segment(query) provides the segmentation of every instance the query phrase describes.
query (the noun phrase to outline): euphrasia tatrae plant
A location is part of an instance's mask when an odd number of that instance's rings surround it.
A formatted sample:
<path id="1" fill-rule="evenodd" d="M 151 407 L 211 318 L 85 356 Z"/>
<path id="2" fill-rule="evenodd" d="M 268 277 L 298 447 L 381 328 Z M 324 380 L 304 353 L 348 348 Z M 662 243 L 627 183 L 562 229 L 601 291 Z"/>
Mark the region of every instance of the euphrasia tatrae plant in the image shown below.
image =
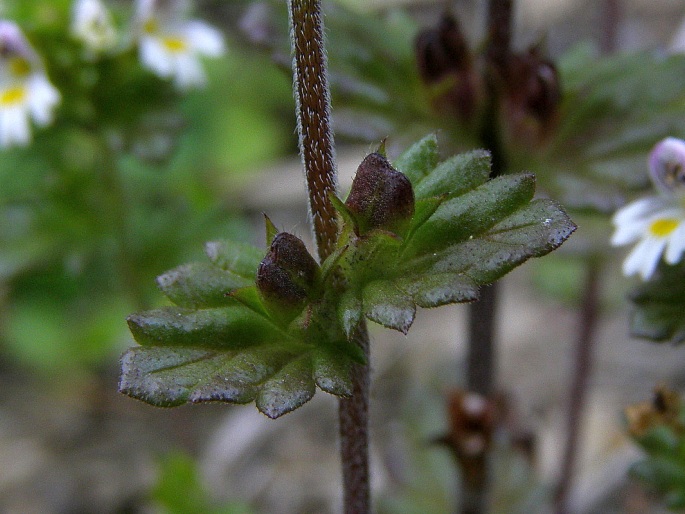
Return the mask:
<path id="1" fill-rule="evenodd" d="M 685 303 L 685 293 L 682 287 L 685 276 L 685 266 L 682 259 L 685 249 L 685 141 L 668 136 L 653 147 L 648 160 L 651 181 L 658 194 L 641 198 L 623 207 L 614 214 L 613 221 L 616 228 L 611 240 L 614 245 L 636 244 L 623 262 L 623 272 L 627 275 L 639 274 L 644 281 L 629 294 L 634 307 L 631 316 L 631 335 L 659 342 L 682 343 L 685 339 L 685 319 L 682 314 Z"/>
<path id="2" fill-rule="evenodd" d="M 620 209 L 613 218 L 616 229 L 611 241 L 613 245 L 637 244 L 623 263 L 623 273 L 630 276 L 638 272 L 643 280 L 649 280 L 655 272 L 663 254 L 665 262 L 671 266 L 680 262 L 685 248 L 685 141 L 670 137 L 657 144 L 652 151 L 649 158 L 650 177 L 659 194 L 640 199 Z"/>
<path id="3" fill-rule="evenodd" d="M 160 407 L 212 401 L 243 403 L 254 401 L 261 412 L 274 419 L 302 405 L 314 395 L 316 387 L 341 397 L 351 395 L 351 366 L 366 359 L 352 337 L 365 318 L 406 334 L 415 319 L 416 309 L 477 300 L 479 286 L 491 283 L 521 263 L 556 249 L 576 228 L 555 201 L 534 198 L 535 182 L 532 174 L 512 174 L 490 180 L 490 157 L 486 151 L 474 151 L 439 162 L 436 137 L 432 134 L 417 142 L 391 164 L 381 149 L 362 160 L 347 199 L 331 198 L 339 216 L 339 234 L 335 251 L 319 265 L 309 253 L 302 241 L 292 234 L 278 231 L 267 217 L 267 251 L 237 242 L 215 242 L 206 244 L 207 261 L 183 265 L 160 276 L 157 284 L 175 305 L 131 315 L 127 321 L 139 346 L 129 349 L 122 358 L 121 392 Z"/>
<path id="4" fill-rule="evenodd" d="M 50 83 L 40 58 L 16 24 L 6 20 L 0 20 L 0 149 L 16 145 L 25 146 L 31 142 L 30 119 L 38 126 L 45 126 L 52 121 L 54 108 L 60 103 L 60 95 L 56 88 Z"/>

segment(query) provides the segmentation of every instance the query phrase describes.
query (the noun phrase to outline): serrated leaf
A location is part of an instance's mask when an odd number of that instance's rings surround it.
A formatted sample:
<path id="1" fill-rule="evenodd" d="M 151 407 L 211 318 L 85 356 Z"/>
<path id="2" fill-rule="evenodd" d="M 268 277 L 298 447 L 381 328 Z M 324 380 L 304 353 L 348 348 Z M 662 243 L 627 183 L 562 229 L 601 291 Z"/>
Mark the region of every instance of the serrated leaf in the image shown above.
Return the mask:
<path id="1" fill-rule="evenodd" d="M 437 139 L 436 134 L 429 134 L 419 141 L 415 143 L 399 156 L 393 163 L 393 167 L 407 176 L 413 185 L 415 185 L 437 166 L 439 158 Z"/>
<path id="2" fill-rule="evenodd" d="M 190 308 L 206 308 L 223 306 L 234 302 L 227 294 L 239 288 L 247 286 L 254 282 L 249 279 L 211 264 L 195 262 L 179 266 L 157 277 L 157 284 L 165 295 L 177 305 Z"/>
<path id="3" fill-rule="evenodd" d="M 399 289 L 390 281 L 374 281 L 367 285 L 362 293 L 363 309 L 364 315 L 371 320 L 388 328 L 394 329 L 406 334 L 413 322 L 416 311 L 416 306 L 409 294 Z"/>
<path id="4" fill-rule="evenodd" d="M 498 177 L 462 195 L 443 202 L 431 217 L 417 229 L 407 246 L 405 255 L 409 256 L 434 252 L 454 244 L 472 239 L 493 227 L 503 219 L 528 203 L 532 199 L 535 188 L 535 180 L 531 174 L 518 174 Z"/>
<path id="5" fill-rule="evenodd" d="M 254 281 L 258 267 L 266 252 L 264 250 L 245 243 L 230 241 L 215 241 L 206 243 L 205 248 L 205 252 L 211 262 L 222 269 L 230 271 L 238 275 Z"/>
<path id="6" fill-rule="evenodd" d="M 659 266 L 657 275 L 651 280 L 639 286 L 629 295 L 634 307 L 631 317 L 631 334 L 636 337 L 646 338 L 658 342 L 671 342 L 675 344 L 682 344 L 685 340 L 685 290 L 682 286 L 685 282 L 685 267 L 682 263 L 674 266 L 669 266 L 662 262 Z"/>
<path id="7" fill-rule="evenodd" d="M 142 345 L 162 345 L 227 349 L 235 349 L 258 344 L 270 340 L 281 339 L 285 336 L 266 319 L 243 305 L 234 305 L 229 307 L 195 310 L 178 307 L 169 307 L 146 311 L 129 316 L 127 320 L 131 332 L 138 343 Z"/>
<path id="8" fill-rule="evenodd" d="M 419 227 L 431 217 L 446 198 L 446 196 L 440 196 L 421 199 L 415 203 L 415 212 L 410 224 L 409 230 L 405 239 L 409 240 L 418 227 Z"/>
<path id="9" fill-rule="evenodd" d="M 349 289 L 343 293 L 338 304 L 338 318 L 341 325 L 346 336 L 349 338 L 362 320 L 362 301 L 357 292 L 351 289 Z"/>
<path id="10" fill-rule="evenodd" d="M 440 251 L 410 260 L 404 266 L 407 271 L 421 270 L 425 273 L 455 272 L 465 274 L 480 284 L 491 283 L 531 257 L 539 257 L 555 249 L 567 239 L 576 227 L 555 202 L 545 199 L 539 199 L 525 205 L 484 232 Z"/>
<path id="11" fill-rule="evenodd" d="M 461 195 L 475 188 L 488 180 L 490 173 L 491 158 L 489 152 L 482 150 L 476 150 L 456 155 L 439 164 L 415 185 L 415 195 L 417 199 L 446 195 L 450 198 Z"/>
<path id="12" fill-rule="evenodd" d="M 312 361 L 310 355 L 305 355 L 294 360 L 285 365 L 280 371 L 264 382 L 256 399 L 256 407 L 268 417 L 274 419 L 299 407 L 311 399 L 315 393 L 315 386 L 312 376 Z"/>
<path id="13" fill-rule="evenodd" d="M 313 351 L 313 375 L 317 385 L 323 391 L 343 397 L 348 397 L 352 395 L 353 387 L 351 378 L 353 362 L 346 359 L 341 359 L 337 352 L 324 348 Z"/>
<path id="14" fill-rule="evenodd" d="M 159 346 L 130 348 L 122 358 L 122 373 L 119 386 L 121 392 L 156 406 L 170 407 L 188 403 L 196 403 L 217 401 L 241 404 L 257 399 L 259 409 L 270 417 L 277 417 L 303 404 L 313 396 L 315 390 L 310 351 L 294 352 L 277 344 L 267 344 L 238 351 L 220 351 L 163 347 Z M 336 356 L 329 356 L 321 366 L 339 373 L 345 369 L 345 361 L 336 361 Z M 331 391 L 345 391 L 344 379 L 336 375 L 329 384 Z"/>
<path id="15" fill-rule="evenodd" d="M 266 318 L 270 318 L 270 316 L 263 304 L 260 295 L 256 286 L 252 285 L 253 286 L 246 287 L 233 291 L 229 296 L 258 314 Z"/>
<path id="16" fill-rule="evenodd" d="M 398 288 L 410 294 L 416 305 L 426 308 L 430 308 L 448 304 L 474 301 L 478 299 L 478 285 L 474 280 L 464 274 L 454 273 L 435 273 L 435 274 L 412 276 L 398 279 L 394 282 Z"/>

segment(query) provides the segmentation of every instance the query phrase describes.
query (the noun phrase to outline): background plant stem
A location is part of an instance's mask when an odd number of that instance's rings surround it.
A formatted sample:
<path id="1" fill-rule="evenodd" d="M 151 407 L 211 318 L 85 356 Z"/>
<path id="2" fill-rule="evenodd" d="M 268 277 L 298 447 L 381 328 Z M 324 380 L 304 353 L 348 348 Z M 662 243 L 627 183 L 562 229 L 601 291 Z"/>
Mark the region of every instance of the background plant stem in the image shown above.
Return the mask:
<path id="1" fill-rule="evenodd" d="M 580 302 L 578 328 L 572 384 L 570 391 L 570 401 L 567 420 L 567 438 L 563 458 L 560 478 L 554 501 L 556 514 L 562 514 L 568 512 L 568 499 L 572 484 L 575 467 L 582 417 L 585 408 L 589 379 L 591 375 L 595 335 L 598 317 L 599 299 L 599 265 L 595 259 L 590 259 L 587 264 L 582 296 Z"/>
<path id="2" fill-rule="evenodd" d="M 322 14 L 320 0 L 288 0 L 291 29 L 291 37 L 294 56 L 293 67 L 300 153 L 303 161 L 309 198 L 310 211 L 318 253 L 321 261 L 325 260 L 335 248 L 338 230 L 337 215 L 328 195 L 336 192 L 337 181 L 334 146 L 330 122 L 330 94 L 327 81 L 327 71 Z M 367 365 L 356 365 L 353 376 L 353 397 L 339 401 L 340 445 L 343 481 L 344 513 L 349 514 L 364 514 L 370 511 L 370 488 L 368 458 L 369 354 L 369 342 L 366 324 L 361 324 L 353 338 L 367 356 Z"/>
<path id="3" fill-rule="evenodd" d="M 481 138 L 484 147 L 490 151 L 492 162 L 491 177 L 503 174 L 506 169 L 506 157 L 500 139 L 499 116 L 499 100 L 500 92 L 494 74 L 496 69 L 505 66 L 510 51 L 513 11 L 513 0 L 490 0 L 488 4 L 487 19 L 487 29 L 488 39 L 486 53 L 490 68 L 487 72 L 486 84 L 488 97 Z M 496 328 L 498 288 L 494 284 L 481 288 L 480 300 L 468 306 L 468 341 L 466 363 L 466 388 L 487 398 L 492 395 L 496 382 Z M 462 480 L 462 514 L 480 514 L 487 511 L 489 480 L 487 469 L 488 456 L 484 453 L 482 466 L 485 471 L 476 485 L 467 485 L 468 480 Z"/>

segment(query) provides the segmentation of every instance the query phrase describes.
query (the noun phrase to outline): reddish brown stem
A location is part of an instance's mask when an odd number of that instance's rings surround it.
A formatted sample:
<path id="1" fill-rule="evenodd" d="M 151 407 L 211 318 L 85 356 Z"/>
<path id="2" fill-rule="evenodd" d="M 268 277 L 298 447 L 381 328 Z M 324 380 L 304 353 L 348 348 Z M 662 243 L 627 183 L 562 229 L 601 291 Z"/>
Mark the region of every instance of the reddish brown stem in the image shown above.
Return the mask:
<path id="1" fill-rule="evenodd" d="M 327 67 L 324 43 L 324 33 L 320 0 L 289 0 L 289 10 L 294 58 L 293 67 L 300 151 L 304 166 L 309 199 L 310 211 L 319 258 L 323 262 L 335 249 L 338 231 L 337 216 L 330 199 L 330 194 L 335 193 L 337 184 L 333 138 L 330 122 L 330 94 L 327 82 Z M 344 512 L 348 514 L 367 514 L 370 510 L 370 488 L 368 458 L 368 416 L 370 369 L 368 364 L 369 352 L 369 341 L 366 326 L 362 323 L 353 339 L 362 349 L 367 358 L 367 365 L 356 365 L 353 376 L 353 396 L 348 399 L 341 399 L 339 404 L 340 444 L 343 480 Z"/>
<path id="2" fill-rule="evenodd" d="M 336 212 L 328 196 L 336 192 L 337 179 L 333 138 L 330 121 L 330 94 L 327 81 L 327 62 L 324 45 L 324 35 L 320 0 L 289 0 L 292 44 L 294 52 L 293 67 L 297 117 L 300 151 L 305 171 L 309 200 L 310 211 L 318 253 L 322 262 L 335 248 L 338 229 Z"/>
<path id="3" fill-rule="evenodd" d="M 585 407 L 589 381 L 592 369 L 592 360 L 599 305 L 599 265 L 592 260 L 587 267 L 579 314 L 578 332 L 575 355 L 574 371 L 570 393 L 570 399 L 567 422 L 567 432 L 566 445 L 563 457 L 560 479 L 555 496 L 555 514 L 564 514 L 568 512 L 568 499 L 574 475 L 582 417 Z"/>

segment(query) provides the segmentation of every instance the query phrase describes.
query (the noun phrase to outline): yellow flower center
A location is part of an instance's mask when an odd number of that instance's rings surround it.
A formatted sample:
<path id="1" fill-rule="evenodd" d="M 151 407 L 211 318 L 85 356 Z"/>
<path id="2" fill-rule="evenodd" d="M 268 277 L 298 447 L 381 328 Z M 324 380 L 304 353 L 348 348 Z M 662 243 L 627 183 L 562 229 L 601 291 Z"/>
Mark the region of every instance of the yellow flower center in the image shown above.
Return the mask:
<path id="1" fill-rule="evenodd" d="M 10 106 L 15 105 L 21 103 L 25 99 L 26 93 L 25 89 L 22 87 L 11 87 L 4 90 L 0 91 L 0 106 Z"/>
<path id="2" fill-rule="evenodd" d="M 16 77 L 22 78 L 26 76 L 30 73 L 31 69 L 31 65 L 26 59 L 19 57 L 14 57 L 9 60 L 8 65 L 10 73 Z"/>
<path id="3" fill-rule="evenodd" d="M 151 19 L 146 20 L 144 24 L 143 25 L 143 29 L 145 33 L 150 34 L 154 34 L 158 29 L 158 25 L 157 21 L 153 18 L 149 18 Z"/>
<path id="4" fill-rule="evenodd" d="M 176 37 L 166 37 L 162 38 L 162 42 L 166 49 L 173 53 L 179 53 L 184 52 L 187 48 L 187 43 L 183 39 Z"/>
<path id="5" fill-rule="evenodd" d="M 662 238 L 667 236 L 673 232 L 677 228 L 680 223 L 680 220 L 671 218 L 665 219 L 659 219 L 655 221 L 650 225 L 649 230 L 652 235 Z"/>

